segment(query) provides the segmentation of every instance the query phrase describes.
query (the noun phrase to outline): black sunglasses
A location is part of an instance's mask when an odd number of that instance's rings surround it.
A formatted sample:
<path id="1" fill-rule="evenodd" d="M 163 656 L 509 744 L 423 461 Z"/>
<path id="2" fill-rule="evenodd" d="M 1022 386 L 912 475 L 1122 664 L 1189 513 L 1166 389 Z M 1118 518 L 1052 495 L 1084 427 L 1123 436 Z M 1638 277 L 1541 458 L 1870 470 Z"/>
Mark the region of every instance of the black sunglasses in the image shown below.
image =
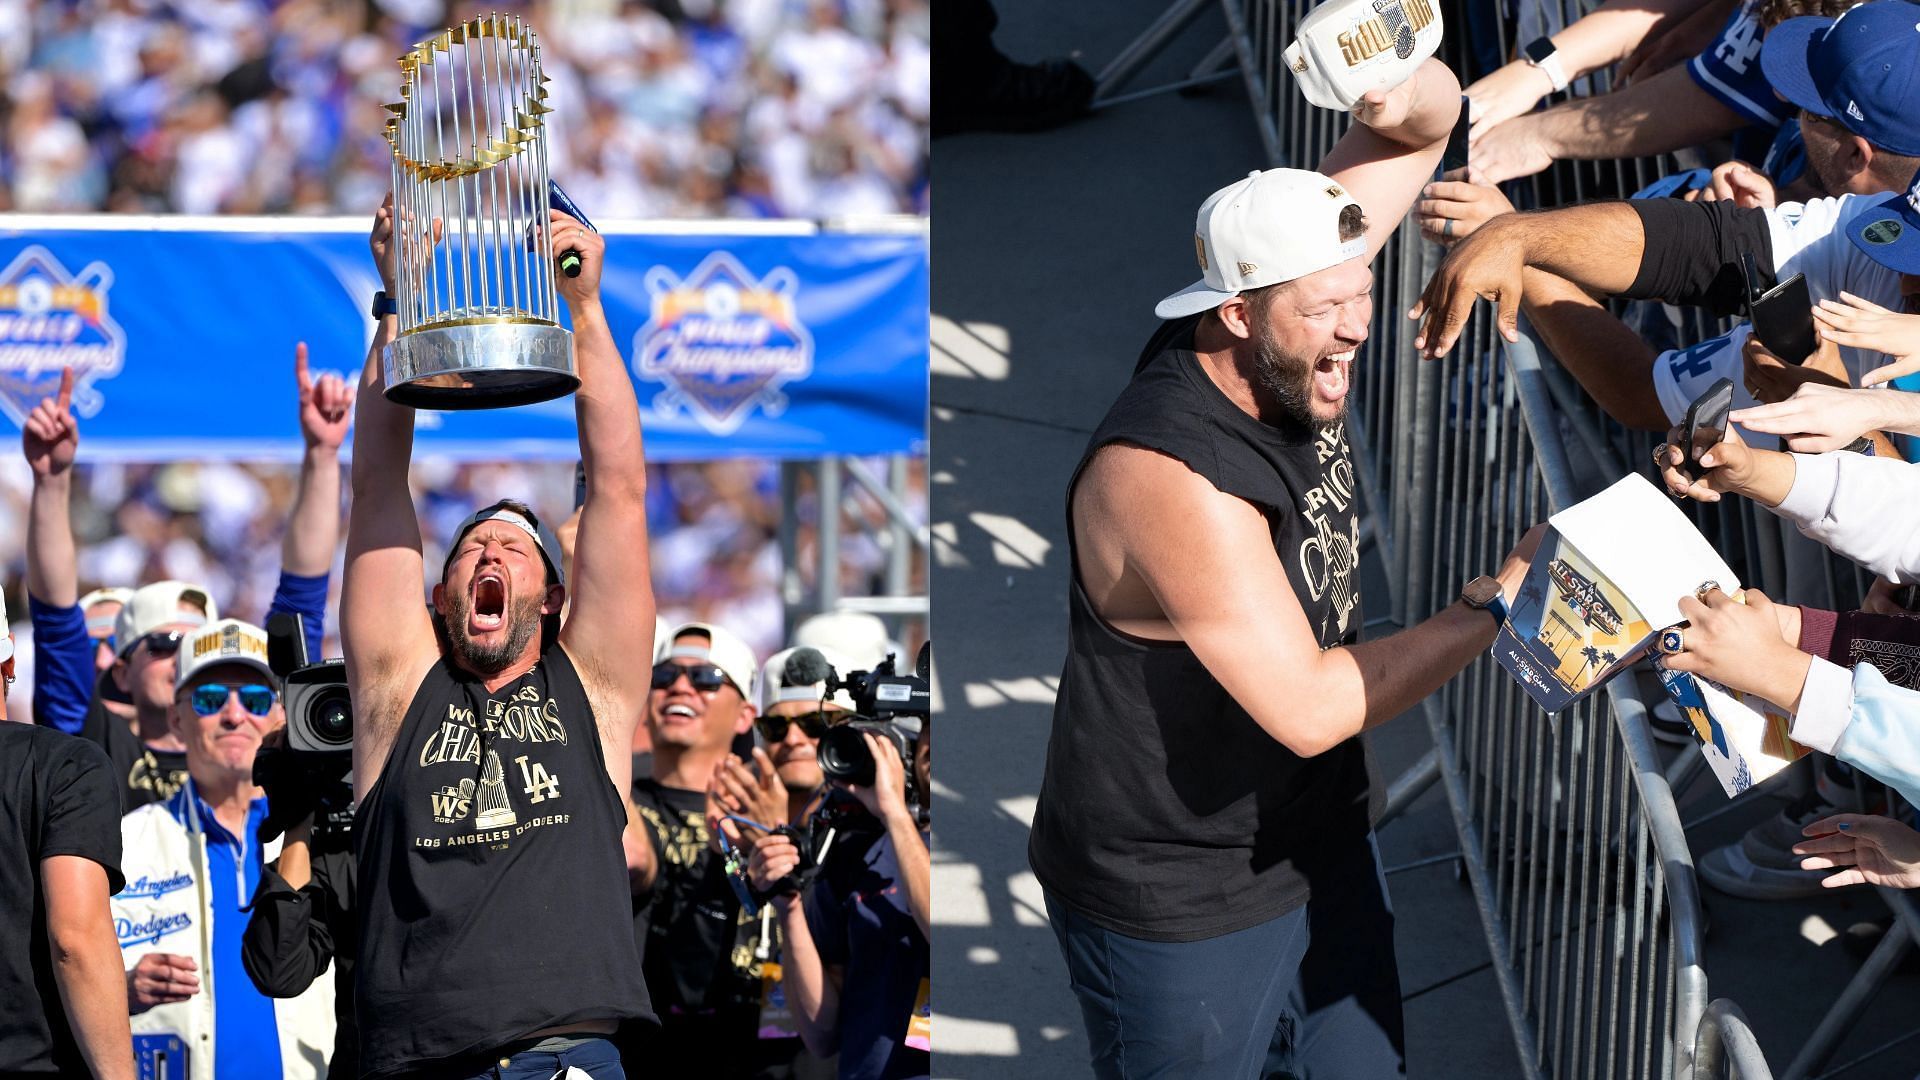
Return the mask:
<path id="1" fill-rule="evenodd" d="M 837 714 L 819 710 L 793 717 L 774 716 L 770 715 L 757 717 L 753 724 L 769 744 L 785 741 L 791 725 L 798 725 L 805 736 L 812 739 L 818 739 L 837 721 Z"/>
<path id="2" fill-rule="evenodd" d="M 668 661 L 656 665 L 653 669 L 651 684 L 653 690 L 667 690 L 684 674 L 695 691 L 714 692 L 724 685 L 731 685 L 731 681 L 721 667 L 710 663 L 678 664 Z"/>
<path id="3" fill-rule="evenodd" d="M 180 631 L 155 631 L 136 639 L 135 645 L 144 644 L 151 656 L 162 658 L 174 655 L 178 650 L 184 636 Z"/>

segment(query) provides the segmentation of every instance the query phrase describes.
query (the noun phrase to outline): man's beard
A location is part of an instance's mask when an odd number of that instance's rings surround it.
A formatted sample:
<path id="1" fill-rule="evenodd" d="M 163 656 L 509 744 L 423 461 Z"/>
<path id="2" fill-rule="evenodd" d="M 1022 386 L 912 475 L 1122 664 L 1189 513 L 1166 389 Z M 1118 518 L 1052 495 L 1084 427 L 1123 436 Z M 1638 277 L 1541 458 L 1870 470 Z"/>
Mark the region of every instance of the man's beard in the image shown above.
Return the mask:
<path id="1" fill-rule="evenodd" d="M 1285 354 L 1279 346 L 1269 324 L 1261 320 L 1254 320 L 1252 328 L 1254 332 L 1256 383 L 1278 404 L 1283 419 L 1298 426 L 1318 430 L 1330 427 L 1345 417 L 1347 397 L 1343 397 L 1338 406 L 1338 413 L 1333 420 L 1321 420 L 1313 412 L 1313 363 L 1300 361 Z"/>
<path id="2" fill-rule="evenodd" d="M 462 667 L 482 675 L 492 675 L 504 670 L 518 659 L 541 625 L 541 596 L 531 595 L 518 599 L 506 613 L 508 633 L 504 640 L 493 646 L 482 646 L 469 637 L 468 625 L 472 608 L 470 595 L 464 592 L 452 593 L 450 589 L 449 610 L 445 619 L 448 648 Z"/>

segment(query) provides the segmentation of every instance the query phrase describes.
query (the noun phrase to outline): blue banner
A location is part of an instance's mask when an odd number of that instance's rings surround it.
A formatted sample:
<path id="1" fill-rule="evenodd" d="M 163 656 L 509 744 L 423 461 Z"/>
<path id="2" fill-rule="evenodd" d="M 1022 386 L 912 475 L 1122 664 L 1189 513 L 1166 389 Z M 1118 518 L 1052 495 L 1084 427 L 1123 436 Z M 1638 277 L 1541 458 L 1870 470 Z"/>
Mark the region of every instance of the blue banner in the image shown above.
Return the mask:
<path id="1" fill-rule="evenodd" d="M 82 227 L 27 228 L 0 215 L 0 407 L 14 432 L 35 402 L 56 390 L 62 366 L 75 367 L 82 460 L 289 459 L 299 452 L 293 361 L 296 342 L 307 341 L 312 368 L 357 376 L 374 328 L 368 311 L 377 283 L 362 222 L 289 219 L 269 223 L 136 219 L 145 228 L 109 226 L 114 219 L 88 218 Z M 647 234 L 634 227 L 609 229 L 602 299 L 640 402 L 650 460 L 924 453 L 928 379 L 928 259 L 923 234 Z M 419 413 L 415 454 L 474 459 L 577 457 L 571 397 L 512 410 Z"/>

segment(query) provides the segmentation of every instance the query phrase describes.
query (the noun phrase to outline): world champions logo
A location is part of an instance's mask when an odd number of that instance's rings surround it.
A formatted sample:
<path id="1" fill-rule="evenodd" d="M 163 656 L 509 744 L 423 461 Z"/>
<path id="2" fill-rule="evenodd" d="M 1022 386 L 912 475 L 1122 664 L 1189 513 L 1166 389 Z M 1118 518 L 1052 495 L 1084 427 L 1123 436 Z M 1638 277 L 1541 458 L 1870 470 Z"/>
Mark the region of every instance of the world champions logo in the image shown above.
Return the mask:
<path id="1" fill-rule="evenodd" d="M 96 260 L 74 275 L 46 248 L 34 244 L 23 249 L 0 274 L 0 409 L 20 425 L 38 400 L 57 393 L 63 368 L 71 366 L 75 371 L 74 406 L 80 417 L 90 417 L 98 413 L 104 399 L 92 383 L 119 374 L 125 358 L 125 334 L 110 315 L 108 293 L 114 277 L 105 263 Z"/>
<path id="2" fill-rule="evenodd" d="M 650 319 L 635 336 L 633 355 L 636 377 L 666 386 L 653 400 L 653 409 L 664 417 L 684 412 L 712 434 L 725 436 L 738 430 L 756 409 L 771 418 L 781 415 L 788 402 L 780 387 L 811 374 L 814 348 L 810 332 L 796 317 L 797 276 L 788 267 L 777 267 L 757 279 L 730 253 L 713 251 L 683 280 L 659 265 L 649 270 L 644 281 L 651 298 Z"/>

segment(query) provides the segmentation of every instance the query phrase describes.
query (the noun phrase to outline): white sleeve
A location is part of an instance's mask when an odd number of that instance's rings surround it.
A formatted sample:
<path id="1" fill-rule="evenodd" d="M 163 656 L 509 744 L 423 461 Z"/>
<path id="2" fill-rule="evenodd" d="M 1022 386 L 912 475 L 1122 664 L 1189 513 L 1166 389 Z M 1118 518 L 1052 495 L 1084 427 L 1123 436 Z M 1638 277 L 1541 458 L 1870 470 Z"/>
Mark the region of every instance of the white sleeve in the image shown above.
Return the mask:
<path id="1" fill-rule="evenodd" d="M 1758 403 L 1746 389 L 1741 351 L 1750 335 L 1750 326 L 1742 322 L 1727 333 L 1687 348 L 1664 351 L 1654 361 L 1652 377 L 1657 397 L 1670 425 L 1680 425 L 1690 405 L 1716 381 L 1722 378 L 1730 380 L 1734 387 L 1731 409 L 1736 410 L 1753 407 Z M 1778 445 L 1778 436 L 1749 432 L 1742 427 L 1741 436 L 1748 445 L 1762 449 L 1775 449 Z"/>
<path id="2" fill-rule="evenodd" d="M 1900 460 L 1840 451 L 1816 455 L 1794 454 L 1795 478 L 1788 494 L 1773 512 L 1794 523 L 1804 535 L 1899 585 L 1920 581 L 1920 467 Z"/>

